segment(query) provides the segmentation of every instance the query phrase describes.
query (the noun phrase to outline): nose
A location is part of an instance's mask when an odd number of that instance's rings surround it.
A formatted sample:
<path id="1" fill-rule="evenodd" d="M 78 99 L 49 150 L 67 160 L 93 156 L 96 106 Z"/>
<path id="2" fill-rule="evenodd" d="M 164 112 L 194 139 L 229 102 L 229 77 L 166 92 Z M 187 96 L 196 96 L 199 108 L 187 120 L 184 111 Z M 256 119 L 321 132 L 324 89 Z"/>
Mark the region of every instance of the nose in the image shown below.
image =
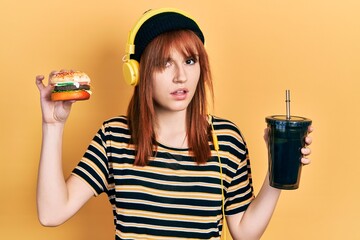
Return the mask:
<path id="1" fill-rule="evenodd" d="M 183 64 L 176 64 L 176 66 L 174 78 L 174 82 L 179 83 L 181 83 L 186 82 L 187 78 L 185 67 Z"/>

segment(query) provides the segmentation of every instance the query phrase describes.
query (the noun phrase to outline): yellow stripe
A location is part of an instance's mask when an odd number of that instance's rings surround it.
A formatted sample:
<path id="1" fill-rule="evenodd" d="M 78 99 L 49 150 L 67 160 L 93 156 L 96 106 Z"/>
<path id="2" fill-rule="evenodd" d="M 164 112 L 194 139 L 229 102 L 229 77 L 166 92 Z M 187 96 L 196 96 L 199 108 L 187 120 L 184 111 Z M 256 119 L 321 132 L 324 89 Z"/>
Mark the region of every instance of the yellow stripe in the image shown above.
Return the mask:
<path id="1" fill-rule="evenodd" d="M 117 163 L 113 163 L 113 168 L 117 170 L 130 169 L 139 172 L 152 173 L 156 173 L 161 175 L 172 176 L 176 175 L 174 176 L 189 177 L 211 177 L 218 178 L 218 172 L 210 171 L 202 171 L 178 170 L 174 169 L 164 168 L 149 166 L 142 167 L 140 166 L 135 166 L 131 164 Z"/>
<path id="2" fill-rule="evenodd" d="M 92 141 L 91 145 L 93 146 L 98 150 L 105 156 L 106 156 L 106 151 L 105 153 L 104 147 L 95 141 Z"/>
<path id="3" fill-rule="evenodd" d="M 212 200 L 214 201 L 219 200 L 219 194 L 212 194 L 200 192 L 172 192 L 170 191 L 153 189 L 141 186 L 128 185 L 126 186 L 115 186 L 116 191 L 123 192 L 135 192 L 148 193 L 152 195 L 163 197 L 177 198 L 180 199 L 191 199 L 208 200 L 208 201 Z"/>
<path id="4" fill-rule="evenodd" d="M 115 199 L 119 202 L 129 202 L 137 204 L 141 204 L 151 206 L 157 206 L 166 208 L 179 209 L 189 209 L 193 210 L 210 211 L 218 210 L 219 208 L 219 206 L 212 206 L 214 207 L 206 206 L 201 206 L 187 205 L 177 204 L 163 203 L 146 200 L 142 200 L 129 198 L 117 198 Z M 220 194 L 219 196 L 219 201 L 220 199 Z"/>
<path id="5" fill-rule="evenodd" d="M 125 233 L 121 232 L 118 230 L 116 230 L 116 235 L 122 239 L 134 239 L 153 240 L 169 240 L 169 237 L 167 236 L 156 236 L 144 234 Z M 185 240 L 183 239 L 190 240 L 198 240 L 194 238 L 178 238 L 171 236 L 170 235 L 170 239 L 173 240 Z M 211 238 L 208 240 L 217 240 L 221 238 L 219 238 Z"/>
<path id="6" fill-rule="evenodd" d="M 202 229 L 190 228 L 173 227 L 167 226 L 163 226 L 148 224 L 130 223 L 120 221 L 116 222 L 120 225 L 122 225 L 125 227 L 133 227 L 149 229 L 153 230 L 170 231 L 187 232 L 200 233 L 204 233 L 206 234 L 210 232 L 215 232 L 219 230 L 216 228 L 211 228 L 203 230 Z"/>
<path id="7" fill-rule="evenodd" d="M 210 223 L 216 221 L 218 216 L 209 216 L 211 217 L 201 216 L 187 215 L 175 214 L 159 213 L 140 210 L 117 208 L 116 210 L 117 214 L 120 214 L 124 216 L 139 217 L 141 217 L 151 219 L 156 219 L 172 221 L 190 222 L 205 223 Z"/>
<path id="8" fill-rule="evenodd" d="M 77 169 L 79 170 L 84 174 L 90 178 L 100 189 L 104 190 L 103 188 L 93 176 L 89 174 L 86 170 L 81 167 L 78 166 Z M 77 173 L 76 175 L 78 176 Z"/>
<path id="9" fill-rule="evenodd" d="M 227 211 L 235 209 L 246 205 L 251 203 L 251 202 L 254 198 L 254 196 L 252 196 L 252 197 L 246 200 L 239 203 L 235 203 L 230 206 L 227 207 L 226 210 Z M 236 198 L 240 198 L 250 193 L 251 191 L 251 189 L 248 190 L 248 191 L 240 195 L 237 195 L 236 197 L 229 199 L 231 198 L 226 199 L 229 201 L 232 200 Z"/>
<path id="10" fill-rule="evenodd" d="M 129 144 L 129 143 L 122 142 L 110 141 L 112 142 L 108 145 L 110 145 L 115 148 L 121 149 L 125 149 L 134 150 L 134 145 Z M 117 137 L 125 137 L 128 135 L 120 135 Z M 113 136 L 116 136 L 114 133 Z"/>
<path id="11" fill-rule="evenodd" d="M 215 188 L 219 188 L 219 185 L 215 183 L 199 182 L 182 182 L 172 181 L 162 180 L 150 178 L 143 177 L 136 175 L 123 175 L 119 176 L 114 176 L 115 179 L 123 180 L 124 179 L 134 179 L 142 181 L 147 182 L 155 183 L 160 185 L 175 186 L 188 187 L 197 186 Z"/>

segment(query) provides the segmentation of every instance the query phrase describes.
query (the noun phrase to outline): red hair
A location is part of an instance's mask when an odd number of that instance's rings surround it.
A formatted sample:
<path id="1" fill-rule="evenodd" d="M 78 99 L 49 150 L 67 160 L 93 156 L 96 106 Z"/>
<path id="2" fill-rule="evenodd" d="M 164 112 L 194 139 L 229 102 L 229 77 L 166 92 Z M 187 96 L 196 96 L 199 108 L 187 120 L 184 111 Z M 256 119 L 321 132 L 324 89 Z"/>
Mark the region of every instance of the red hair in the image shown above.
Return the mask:
<path id="1" fill-rule="evenodd" d="M 156 118 L 154 108 L 152 82 L 152 78 L 154 71 L 159 71 L 164 65 L 165 60 L 169 58 L 171 49 L 175 49 L 187 56 L 197 57 L 200 65 L 200 77 L 196 91 L 187 109 L 186 123 L 189 149 L 190 153 L 198 164 L 205 163 L 211 156 L 210 148 L 208 143 L 209 137 L 209 126 L 207 120 L 207 87 L 213 100 L 213 87 L 208 57 L 203 44 L 196 34 L 189 30 L 178 30 L 161 34 L 152 41 L 146 48 L 141 57 L 139 75 L 140 79 L 139 84 L 135 87 L 133 95 L 128 107 L 128 122 L 131 135 L 131 140 L 135 147 L 136 152 L 134 165 L 143 166 L 147 164 L 156 147 L 156 135 L 154 129 Z"/>

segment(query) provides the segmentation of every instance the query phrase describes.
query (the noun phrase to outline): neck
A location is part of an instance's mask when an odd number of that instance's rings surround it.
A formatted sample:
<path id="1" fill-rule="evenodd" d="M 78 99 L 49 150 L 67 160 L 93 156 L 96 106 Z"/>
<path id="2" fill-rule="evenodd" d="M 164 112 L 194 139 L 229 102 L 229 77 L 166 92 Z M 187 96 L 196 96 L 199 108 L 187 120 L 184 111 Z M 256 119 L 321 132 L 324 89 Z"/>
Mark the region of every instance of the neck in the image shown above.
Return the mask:
<path id="1" fill-rule="evenodd" d="M 187 147 L 186 120 L 186 110 L 182 111 L 174 112 L 157 112 L 156 117 L 157 115 L 156 135 L 157 141 L 165 145 L 172 147 L 179 148 L 183 148 Z"/>

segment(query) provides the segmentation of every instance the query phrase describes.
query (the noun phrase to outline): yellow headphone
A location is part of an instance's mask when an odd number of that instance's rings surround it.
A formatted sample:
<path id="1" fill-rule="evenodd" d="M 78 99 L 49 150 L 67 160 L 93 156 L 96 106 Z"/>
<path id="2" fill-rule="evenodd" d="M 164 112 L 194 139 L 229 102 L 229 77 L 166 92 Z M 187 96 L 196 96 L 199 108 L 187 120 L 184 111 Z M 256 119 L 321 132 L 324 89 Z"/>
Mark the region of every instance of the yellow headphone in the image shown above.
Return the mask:
<path id="1" fill-rule="evenodd" d="M 220 149 L 217 136 L 215 132 L 212 119 L 212 115 L 209 114 L 208 117 L 208 123 L 210 124 L 211 128 L 212 137 L 213 141 L 214 149 L 216 151 L 219 165 L 220 171 L 221 192 L 222 198 L 222 207 L 223 225 L 221 239 L 222 240 L 226 240 L 227 238 L 227 225 L 225 213 L 225 203 L 224 186 L 223 179 L 222 164 L 219 152 Z"/>
<path id="2" fill-rule="evenodd" d="M 194 19 L 186 13 L 178 9 L 172 8 L 160 8 L 158 9 L 153 9 L 149 10 L 143 14 L 130 31 L 128 35 L 128 40 L 126 44 L 125 52 L 125 56 L 123 58 L 123 72 L 124 78 L 127 83 L 132 86 L 136 86 L 139 81 L 139 63 L 136 59 L 131 59 L 131 54 L 134 54 L 136 50 L 136 47 L 134 43 L 136 35 L 143 24 L 149 19 L 158 14 L 170 12 L 178 13 L 192 20 L 196 23 Z"/>

